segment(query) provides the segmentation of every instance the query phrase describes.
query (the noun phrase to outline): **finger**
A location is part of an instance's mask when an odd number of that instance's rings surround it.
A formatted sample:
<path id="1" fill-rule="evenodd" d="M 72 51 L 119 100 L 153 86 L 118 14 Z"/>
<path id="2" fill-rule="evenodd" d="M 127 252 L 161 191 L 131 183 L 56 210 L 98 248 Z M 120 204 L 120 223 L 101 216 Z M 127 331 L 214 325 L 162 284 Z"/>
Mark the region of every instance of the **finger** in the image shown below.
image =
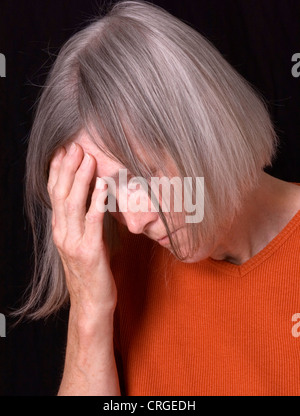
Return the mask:
<path id="1" fill-rule="evenodd" d="M 51 200 L 51 196 L 53 188 L 57 181 L 62 160 L 66 153 L 66 150 L 61 145 L 55 152 L 50 162 L 49 171 L 49 176 L 48 178 L 47 189 Z"/>
<path id="2" fill-rule="evenodd" d="M 53 210 L 55 218 L 55 225 L 61 233 L 65 234 L 67 229 L 67 221 L 66 216 L 65 201 L 69 194 L 73 184 L 76 172 L 82 160 L 83 156 L 83 151 L 80 145 L 73 143 L 68 149 L 66 154 L 61 163 L 57 180 L 52 190 L 52 202 Z"/>
<path id="3" fill-rule="evenodd" d="M 55 152 L 50 162 L 49 171 L 48 181 L 47 186 L 47 190 L 50 198 L 52 210 L 52 225 L 54 228 L 55 224 L 55 214 L 53 208 L 52 191 L 55 184 L 56 184 L 59 173 L 60 168 L 63 158 L 64 157 L 66 153 L 65 148 L 61 145 Z"/>
<path id="4" fill-rule="evenodd" d="M 85 216 L 85 231 L 83 237 L 84 243 L 88 245 L 92 249 L 97 251 L 104 247 L 103 234 L 103 223 L 104 215 L 107 209 L 106 203 L 107 195 L 108 191 L 106 182 L 101 178 L 97 177 L 96 184 L 92 197 L 90 206 L 88 211 Z"/>
<path id="5" fill-rule="evenodd" d="M 81 164 L 76 173 L 72 188 L 67 198 L 65 203 L 67 214 L 67 231 L 69 239 L 76 239 L 81 238 L 84 232 L 85 226 L 84 224 L 87 207 L 87 200 L 90 188 L 90 185 L 94 175 L 96 164 L 95 160 L 90 154 L 86 153 Z"/>

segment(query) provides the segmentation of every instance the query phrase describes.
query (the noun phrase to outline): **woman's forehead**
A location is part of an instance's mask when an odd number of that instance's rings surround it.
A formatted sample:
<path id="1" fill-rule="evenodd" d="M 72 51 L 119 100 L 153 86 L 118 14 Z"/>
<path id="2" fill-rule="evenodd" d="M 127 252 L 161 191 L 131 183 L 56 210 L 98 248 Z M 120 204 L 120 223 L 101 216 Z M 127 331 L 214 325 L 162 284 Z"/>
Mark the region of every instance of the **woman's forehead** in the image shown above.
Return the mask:
<path id="1" fill-rule="evenodd" d="M 97 164 L 96 175 L 99 176 L 113 176 L 119 169 L 123 167 L 120 163 L 115 160 L 111 158 L 106 154 L 91 140 L 89 136 L 86 132 L 82 131 L 75 137 L 72 141 L 80 145 L 85 153 L 91 154 L 96 160 Z M 101 146 L 105 147 L 103 143 L 99 141 Z"/>
<path id="2" fill-rule="evenodd" d="M 104 154 L 99 148 L 90 138 L 88 134 L 84 131 L 80 131 L 73 139 L 72 142 L 74 142 L 80 145 L 85 153 L 88 153 L 96 157 L 99 153 Z M 103 145 L 104 146 L 105 145 L 101 143 L 101 145 Z"/>
<path id="3" fill-rule="evenodd" d="M 114 176 L 121 169 L 127 168 L 121 163 L 111 158 L 97 146 L 97 144 L 92 141 L 89 135 L 86 131 L 82 130 L 76 135 L 72 141 L 79 144 L 82 148 L 84 152 L 91 154 L 95 157 L 97 164 L 97 176 Z M 159 159 L 161 163 L 158 167 L 150 154 L 146 151 L 138 140 L 134 140 L 134 151 L 141 165 L 147 168 L 151 172 L 158 172 L 164 170 L 164 168 L 171 173 L 175 174 L 174 164 L 171 159 L 162 151 L 160 151 Z M 99 145 L 109 152 L 109 151 L 99 137 Z"/>
<path id="4" fill-rule="evenodd" d="M 92 141 L 89 135 L 86 131 L 82 130 L 76 135 L 72 141 L 73 142 L 77 143 L 82 147 L 84 152 L 91 154 L 97 159 L 107 162 L 110 161 L 116 165 L 119 165 L 120 167 L 124 167 L 122 164 L 112 159 L 99 148 L 96 143 Z M 144 165 L 150 165 L 154 163 L 150 161 L 149 152 L 143 149 L 142 145 L 136 139 L 134 142 L 134 151 L 138 158 L 140 162 Z M 97 138 L 99 145 L 109 152 L 107 148 L 100 138 Z"/>

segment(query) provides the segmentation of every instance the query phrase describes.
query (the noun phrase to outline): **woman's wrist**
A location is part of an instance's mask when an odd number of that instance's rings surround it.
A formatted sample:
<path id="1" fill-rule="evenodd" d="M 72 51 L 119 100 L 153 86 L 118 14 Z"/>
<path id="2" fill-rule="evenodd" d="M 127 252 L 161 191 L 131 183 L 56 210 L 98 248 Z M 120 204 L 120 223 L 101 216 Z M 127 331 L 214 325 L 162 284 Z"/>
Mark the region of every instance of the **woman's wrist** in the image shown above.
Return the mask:
<path id="1" fill-rule="evenodd" d="M 84 344 L 96 342 L 100 342 L 103 344 L 113 339 L 114 308 L 92 308 L 86 309 L 71 306 L 69 316 L 69 335 L 80 344 Z"/>
<path id="2" fill-rule="evenodd" d="M 95 366 L 98 361 L 100 368 L 107 366 L 105 365 L 114 359 L 113 335 L 114 310 L 95 310 L 78 308 L 73 305 L 70 309 L 66 357 L 66 363 L 75 361 L 80 368 L 83 363 L 92 362 Z"/>

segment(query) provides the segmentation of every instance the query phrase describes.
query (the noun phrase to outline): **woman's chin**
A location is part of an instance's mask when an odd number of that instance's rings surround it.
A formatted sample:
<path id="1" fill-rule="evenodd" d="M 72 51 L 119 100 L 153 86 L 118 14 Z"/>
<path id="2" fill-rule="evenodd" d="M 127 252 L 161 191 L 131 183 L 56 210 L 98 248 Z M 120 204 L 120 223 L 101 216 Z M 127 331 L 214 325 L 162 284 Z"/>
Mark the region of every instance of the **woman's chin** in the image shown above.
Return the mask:
<path id="1" fill-rule="evenodd" d="M 197 255 L 189 256 L 185 259 L 181 261 L 184 263 L 196 263 L 204 260 L 208 258 L 209 257 L 208 255 L 204 255 L 196 254 Z"/>
<path id="2" fill-rule="evenodd" d="M 183 259 L 180 259 L 181 262 L 186 263 L 196 263 L 202 261 L 206 259 L 210 256 L 210 251 L 208 250 L 203 250 L 201 249 L 196 251 L 195 253 L 191 254 L 188 253 L 188 250 L 181 249 L 181 257 L 183 257 Z M 168 249 L 174 256 L 174 252 L 173 249 L 169 246 L 168 245 Z"/>

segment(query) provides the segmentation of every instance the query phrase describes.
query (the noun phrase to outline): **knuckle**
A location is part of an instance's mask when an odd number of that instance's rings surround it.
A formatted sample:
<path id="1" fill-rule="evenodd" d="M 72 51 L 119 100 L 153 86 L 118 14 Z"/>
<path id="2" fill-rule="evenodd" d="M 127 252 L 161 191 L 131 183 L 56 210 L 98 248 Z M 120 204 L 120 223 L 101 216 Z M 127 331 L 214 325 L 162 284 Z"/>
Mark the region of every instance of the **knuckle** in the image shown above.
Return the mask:
<path id="1" fill-rule="evenodd" d="M 66 238 L 63 243 L 62 246 L 62 251 L 64 252 L 65 256 L 72 260 L 78 259 L 78 250 L 76 244 L 68 239 L 69 238 Z"/>
<path id="2" fill-rule="evenodd" d="M 66 198 L 65 203 L 66 212 L 69 214 L 72 214 L 78 211 L 79 207 L 77 203 L 68 198 Z"/>
<path id="3" fill-rule="evenodd" d="M 85 216 L 86 221 L 92 224 L 100 222 L 99 221 L 99 214 L 95 212 L 87 212 Z"/>
<path id="4" fill-rule="evenodd" d="M 85 247 L 80 244 L 65 243 L 64 246 L 64 252 L 66 257 L 74 264 L 80 265 L 84 268 L 90 269 L 94 264 L 94 257 L 92 253 L 88 247 Z"/>
<path id="5" fill-rule="evenodd" d="M 54 188 L 52 190 L 52 196 L 54 201 L 60 201 L 66 198 L 66 192 L 62 189 L 61 189 L 56 186 L 54 186 Z"/>

